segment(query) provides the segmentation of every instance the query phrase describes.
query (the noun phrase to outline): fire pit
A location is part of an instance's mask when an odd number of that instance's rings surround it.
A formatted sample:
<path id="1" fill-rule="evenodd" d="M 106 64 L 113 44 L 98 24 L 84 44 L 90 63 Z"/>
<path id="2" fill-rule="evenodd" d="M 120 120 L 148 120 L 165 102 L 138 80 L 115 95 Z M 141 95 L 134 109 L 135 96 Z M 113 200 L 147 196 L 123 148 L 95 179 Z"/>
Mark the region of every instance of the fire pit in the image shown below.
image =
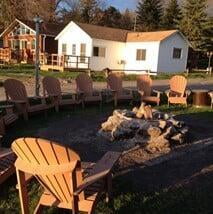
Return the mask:
<path id="1" fill-rule="evenodd" d="M 188 132 L 188 128 L 184 122 L 175 120 L 173 115 L 161 112 L 152 108 L 143 103 L 139 108 L 135 108 L 131 111 L 132 110 L 114 110 L 113 115 L 108 118 L 108 120 L 101 125 L 101 129 L 99 130 L 98 135 L 103 137 L 107 139 L 112 142 L 116 142 L 120 141 L 125 144 L 127 144 L 129 148 L 139 145 L 143 147 L 147 150 L 152 153 L 157 152 L 169 152 L 172 148 L 174 146 L 178 144 L 182 144 L 186 141 L 186 137 Z"/>

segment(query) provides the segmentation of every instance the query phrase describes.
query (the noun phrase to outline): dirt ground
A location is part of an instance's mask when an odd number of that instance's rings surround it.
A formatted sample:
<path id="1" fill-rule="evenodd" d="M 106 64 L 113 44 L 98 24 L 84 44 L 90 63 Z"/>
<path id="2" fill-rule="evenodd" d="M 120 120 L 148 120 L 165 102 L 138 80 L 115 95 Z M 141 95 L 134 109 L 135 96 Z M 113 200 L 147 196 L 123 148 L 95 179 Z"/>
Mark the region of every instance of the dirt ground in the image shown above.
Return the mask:
<path id="1" fill-rule="evenodd" d="M 103 138 L 96 136 L 101 124 L 111 115 L 111 112 L 102 112 L 98 111 L 95 115 L 84 115 L 82 119 L 83 120 L 79 119 L 79 115 L 73 115 L 66 118 L 60 121 L 52 122 L 45 128 L 38 130 L 37 136 L 43 138 L 50 139 L 61 143 L 70 145 L 71 147 L 79 153 L 83 161 L 90 161 L 94 162 L 101 158 L 107 151 L 118 151 L 123 152 L 127 150 L 126 146 L 121 142 L 109 142 Z M 184 121 L 188 125 L 190 130 L 188 140 L 191 143 L 200 140 L 213 137 L 213 123 L 208 122 L 208 118 L 199 116 L 196 114 L 191 114 L 187 115 L 178 115 L 176 119 Z M 133 168 L 141 165 L 148 160 L 164 155 L 161 153 L 151 154 L 147 152 L 142 148 L 140 148 L 123 156 L 119 162 L 120 166 L 118 167 L 122 170 L 129 168 Z"/>

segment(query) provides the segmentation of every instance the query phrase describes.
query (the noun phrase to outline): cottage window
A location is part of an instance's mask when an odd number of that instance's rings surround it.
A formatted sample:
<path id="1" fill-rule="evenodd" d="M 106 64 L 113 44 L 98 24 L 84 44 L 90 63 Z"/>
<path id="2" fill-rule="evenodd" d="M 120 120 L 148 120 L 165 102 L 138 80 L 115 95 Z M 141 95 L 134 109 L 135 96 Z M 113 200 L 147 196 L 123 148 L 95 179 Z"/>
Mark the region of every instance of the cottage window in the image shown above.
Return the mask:
<path id="1" fill-rule="evenodd" d="M 67 45 L 66 44 L 62 44 L 62 54 L 66 55 L 67 51 Z"/>
<path id="2" fill-rule="evenodd" d="M 21 49 L 27 49 L 27 41 L 25 40 L 21 40 Z"/>
<path id="3" fill-rule="evenodd" d="M 173 59 L 180 59 L 182 54 L 182 49 L 180 48 L 174 48 L 173 51 Z"/>
<path id="4" fill-rule="evenodd" d="M 75 56 L 76 54 L 76 44 L 73 44 L 72 47 L 72 55 Z"/>
<path id="5" fill-rule="evenodd" d="M 25 35 L 26 31 L 26 30 L 24 26 L 21 26 L 20 30 L 21 28 L 20 33 L 21 35 Z"/>
<path id="6" fill-rule="evenodd" d="M 137 49 L 136 54 L 136 60 L 139 61 L 145 61 L 146 59 L 146 49 Z"/>
<path id="7" fill-rule="evenodd" d="M 35 39 L 31 41 L 31 49 L 34 50 L 35 50 L 36 46 L 36 42 Z"/>
<path id="8" fill-rule="evenodd" d="M 105 57 L 106 52 L 106 48 L 102 47 L 93 47 L 93 56 L 98 57 Z"/>

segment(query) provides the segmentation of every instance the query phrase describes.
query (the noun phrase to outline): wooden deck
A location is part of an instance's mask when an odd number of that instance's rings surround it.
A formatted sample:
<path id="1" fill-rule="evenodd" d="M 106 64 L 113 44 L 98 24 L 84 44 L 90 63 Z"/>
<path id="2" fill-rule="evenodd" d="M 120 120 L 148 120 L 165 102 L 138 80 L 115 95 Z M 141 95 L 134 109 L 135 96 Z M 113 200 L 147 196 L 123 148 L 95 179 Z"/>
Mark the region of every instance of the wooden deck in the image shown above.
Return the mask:
<path id="1" fill-rule="evenodd" d="M 90 70 L 89 66 L 90 64 L 90 57 L 82 56 L 63 55 L 52 54 L 50 55 L 44 54 L 40 54 L 40 69 L 44 71 L 50 71 L 48 70 L 64 72 L 65 71 L 78 71 L 80 70 L 84 71 L 86 70 Z"/>

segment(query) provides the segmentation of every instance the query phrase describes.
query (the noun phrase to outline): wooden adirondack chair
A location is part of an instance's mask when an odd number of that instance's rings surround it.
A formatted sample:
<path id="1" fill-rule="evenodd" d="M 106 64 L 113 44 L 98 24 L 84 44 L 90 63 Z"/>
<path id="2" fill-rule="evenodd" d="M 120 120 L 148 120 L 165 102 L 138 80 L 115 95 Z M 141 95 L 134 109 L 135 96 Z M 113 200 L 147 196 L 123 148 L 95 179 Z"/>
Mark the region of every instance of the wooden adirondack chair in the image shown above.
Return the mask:
<path id="1" fill-rule="evenodd" d="M 4 85 L 7 101 L 15 104 L 15 106 L 20 114 L 23 114 L 25 120 L 28 120 L 28 113 L 31 113 L 43 110 L 46 111 L 47 109 L 47 107 L 46 102 L 44 97 L 34 97 L 35 99 L 39 99 L 41 100 L 41 104 L 31 105 L 28 98 L 26 89 L 24 85 L 21 81 L 14 79 L 7 79 L 6 81 L 5 79 Z"/>
<path id="2" fill-rule="evenodd" d="M 173 76 L 170 80 L 170 89 L 166 91 L 166 94 L 168 98 L 168 106 L 171 102 L 171 104 L 183 104 L 187 105 L 187 99 L 191 92 L 188 90 L 186 90 L 187 82 L 186 78 L 182 76 L 176 75 L 177 76 Z"/>
<path id="3" fill-rule="evenodd" d="M 63 95 L 70 95 L 68 94 L 62 93 L 60 82 L 57 78 L 52 77 L 48 76 L 44 77 L 42 82 L 43 84 L 43 90 L 44 96 L 49 96 L 49 97 L 51 100 L 51 104 L 55 106 L 55 109 L 57 113 L 59 110 L 59 106 L 70 105 L 79 104 L 80 102 L 75 99 L 75 95 L 73 94 L 69 94 L 73 97 L 67 99 L 63 98 Z"/>
<path id="4" fill-rule="evenodd" d="M 123 88 L 122 82 L 122 76 L 118 74 L 112 73 L 110 73 L 107 78 L 107 88 L 111 90 L 113 94 L 114 100 L 114 105 L 116 108 L 119 99 L 120 100 L 129 100 L 133 99 L 133 95 L 132 90 L 126 89 Z"/>
<path id="5" fill-rule="evenodd" d="M 11 149 L 3 148 L 0 147 L 0 184 L 1 184 L 9 177 L 14 173 L 15 173 L 15 170 L 14 163 L 16 159 L 16 156 Z"/>
<path id="6" fill-rule="evenodd" d="M 16 158 L 15 154 L 13 153 L 11 149 L 2 148 L 0 143 L 0 184 L 2 184 L 8 177 L 12 175 L 15 171 L 14 163 Z M 13 113 L 12 107 L 14 107 L 11 105 L 7 105 L 9 106 L 1 106 L 1 108 L 5 108 L 6 110 L 0 117 L 0 141 L 5 134 L 5 126 L 8 125 L 9 125 L 17 119 L 18 119 L 17 115 Z"/>
<path id="7" fill-rule="evenodd" d="M 211 108 L 213 108 L 213 92 L 209 92 L 209 95 L 211 99 Z"/>
<path id="8" fill-rule="evenodd" d="M 69 209 L 75 214 L 81 212 L 93 213 L 94 210 L 101 192 L 106 188 L 109 195 L 110 194 L 111 182 L 112 177 L 111 172 L 113 166 L 120 156 L 120 153 L 112 152 L 106 153 L 102 159 L 97 164 L 87 164 L 90 168 L 90 170 L 83 169 L 79 155 L 74 151 L 68 147 L 57 144 L 57 143 L 42 139 L 30 138 L 22 138 L 14 141 L 12 144 L 12 149 L 18 157 L 15 164 L 17 174 L 19 194 L 20 198 L 22 213 L 25 214 L 29 213 L 28 206 L 29 203 L 27 193 L 27 187 L 25 177 L 25 173 L 32 174 L 44 188 L 44 191 L 36 208 L 35 213 L 41 213 L 42 207 L 47 206 L 56 206 L 60 208 Z"/>
<path id="9" fill-rule="evenodd" d="M 156 90 L 153 90 L 152 87 L 152 80 L 150 76 L 145 74 L 146 75 L 141 75 L 137 77 L 137 87 L 139 94 L 140 92 L 141 97 L 141 101 L 144 102 L 151 102 L 156 103 L 159 107 L 160 102 L 160 98 L 161 92 Z"/>
<path id="10" fill-rule="evenodd" d="M 102 96 L 101 91 L 95 90 L 94 90 L 93 86 L 93 82 L 91 78 L 90 78 L 88 74 L 84 73 L 81 74 L 79 74 L 76 79 L 76 84 L 77 88 L 76 89 L 77 93 L 79 93 L 83 95 L 82 97 L 83 105 L 83 107 L 86 102 L 100 102 L 100 106 L 102 103 Z"/>

